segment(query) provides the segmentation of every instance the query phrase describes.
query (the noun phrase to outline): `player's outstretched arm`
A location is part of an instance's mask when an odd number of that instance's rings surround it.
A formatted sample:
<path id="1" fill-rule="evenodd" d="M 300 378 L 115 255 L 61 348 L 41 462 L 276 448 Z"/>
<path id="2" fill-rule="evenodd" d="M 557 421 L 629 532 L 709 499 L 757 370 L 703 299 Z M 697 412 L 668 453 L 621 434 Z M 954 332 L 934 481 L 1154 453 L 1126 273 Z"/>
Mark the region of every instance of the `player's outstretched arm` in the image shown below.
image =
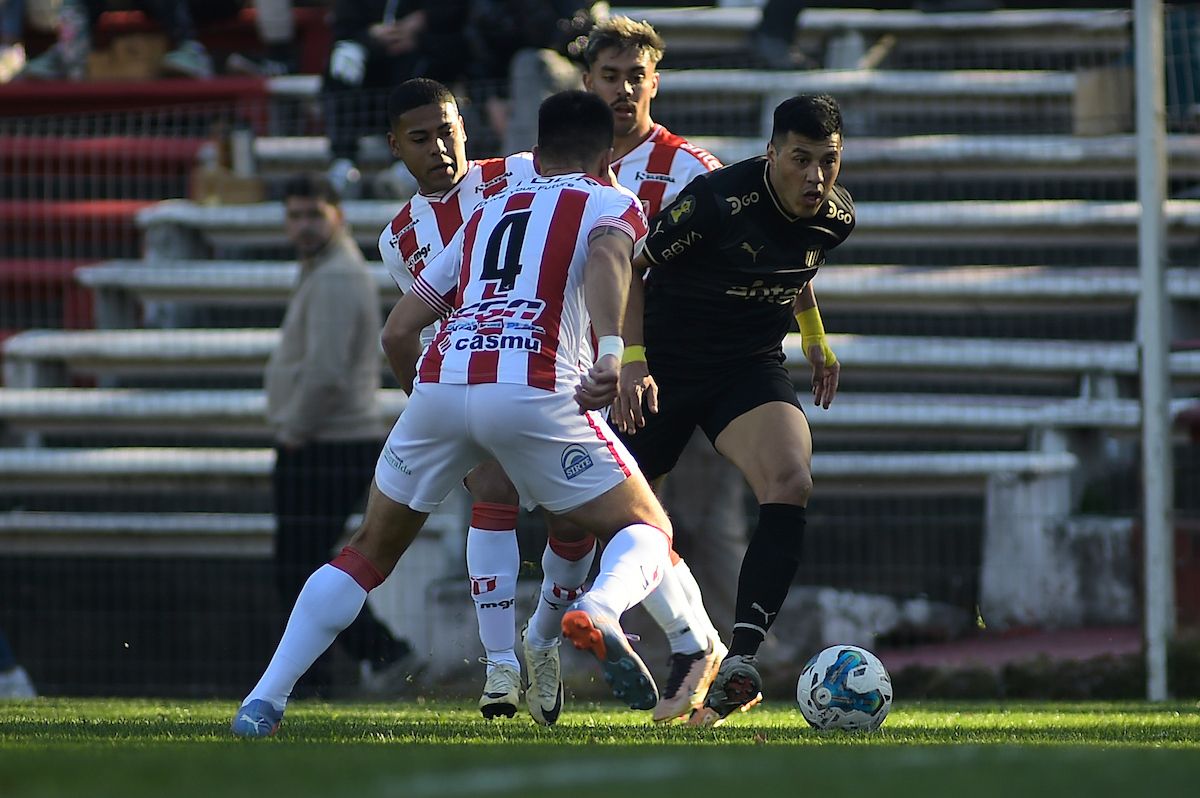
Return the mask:
<path id="1" fill-rule="evenodd" d="M 404 392 L 411 394 L 416 372 L 416 364 L 422 350 L 420 339 L 420 333 L 422 329 L 440 318 L 439 314 L 412 292 L 405 294 L 389 313 L 381 335 L 381 344 L 390 367 Z"/>
<path id="2" fill-rule="evenodd" d="M 801 333 L 803 349 L 813 368 L 812 389 L 815 404 L 827 410 L 836 396 L 840 374 L 840 364 L 828 344 L 811 282 L 809 282 L 797 298 L 794 307 L 795 316 Z"/>
<path id="3" fill-rule="evenodd" d="M 576 391 L 576 402 L 585 410 L 600 409 L 610 404 L 616 396 L 621 359 L 623 353 L 622 324 L 632 276 L 631 261 L 634 241 L 627 233 L 615 227 L 604 226 L 596 229 L 590 235 L 584 278 L 585 300 L 590 317 L 593 331 L 600 341 L 596 362 L 584 377 Z"/>

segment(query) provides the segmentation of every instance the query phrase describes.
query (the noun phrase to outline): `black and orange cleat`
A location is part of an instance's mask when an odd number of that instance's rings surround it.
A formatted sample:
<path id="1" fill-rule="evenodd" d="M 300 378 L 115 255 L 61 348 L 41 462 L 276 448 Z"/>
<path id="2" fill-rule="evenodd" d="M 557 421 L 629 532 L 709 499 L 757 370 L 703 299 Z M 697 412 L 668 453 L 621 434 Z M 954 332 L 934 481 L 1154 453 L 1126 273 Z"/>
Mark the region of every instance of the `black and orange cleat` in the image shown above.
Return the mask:
<path id="1" fill-rule="evenodd" d="M 724 658 L 712 683 L 702 705 L 692 712 L 687 724 L 694 726 L 719 726 L 735 711 L 745 712 L 763 700 L 761 675 L 757 671 L 755 657 L 750 655 L 731 655 Z"/>

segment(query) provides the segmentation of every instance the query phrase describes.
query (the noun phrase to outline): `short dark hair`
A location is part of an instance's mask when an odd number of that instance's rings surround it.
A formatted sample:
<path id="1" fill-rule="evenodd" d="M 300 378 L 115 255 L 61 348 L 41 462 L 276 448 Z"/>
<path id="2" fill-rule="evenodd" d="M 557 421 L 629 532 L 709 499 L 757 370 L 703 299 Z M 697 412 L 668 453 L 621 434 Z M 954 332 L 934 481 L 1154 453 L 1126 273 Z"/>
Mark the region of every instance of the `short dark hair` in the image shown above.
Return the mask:
<path id="1" fill-rule="evenodd" d="M 615 47 L 620 53 L 631 47 L 648 54 L 650 62 L 656 65 L 661 61 L 665 51 L 665 43 L 651 24 L 643 20 L 639 22 L 625 16 L 616 15 L 593 27 L 588 36 L 583 55 L 585 66 L 590 69 L 601 51 Z"/>
<path id="2" fill-rule="evenodd" d="M 388 126 L 393 127 L 400 115 L 416 108 L 427 105 L 440 105 L 448 103 L 457 106 L 457 100 L 449 88 L 437 81 L 426 78 L 415 78 L 403 82 L 393 90 L 388 99 L 387 106 Z"/>
<path id="3" fill-rule="evenodd" d="M 772 141 L 778 141 L 783 138 L 790 132 L 815 140 L 820 140 L 842 132 L 843 121 L 840 107 L 836 99 L 828 94 L 805 94 L 792 97 L 782 102 L 774 109 Z"/>
<path id="4" fill-rule="evenodd" d="M 323 175 L 316 173 L 306 172 L 291 176 L 285 182 L 283 188 L 283 197 L 284 203 L 290 198 L 307 198 L 321 200 L 332 206 L 340 206 L 341 197 L 330 181 Z"/>
<path id="5" fill-rule="evenodd" d="M 588 161 L 612 147 L 614 139 L 614 119 L 612 109 L 596 95 L 581 90 L 569 90 L 552 95 L 541 104 L 538 117 L 538 143 L 540 158 L 555 163 L 576 163 Z"/>

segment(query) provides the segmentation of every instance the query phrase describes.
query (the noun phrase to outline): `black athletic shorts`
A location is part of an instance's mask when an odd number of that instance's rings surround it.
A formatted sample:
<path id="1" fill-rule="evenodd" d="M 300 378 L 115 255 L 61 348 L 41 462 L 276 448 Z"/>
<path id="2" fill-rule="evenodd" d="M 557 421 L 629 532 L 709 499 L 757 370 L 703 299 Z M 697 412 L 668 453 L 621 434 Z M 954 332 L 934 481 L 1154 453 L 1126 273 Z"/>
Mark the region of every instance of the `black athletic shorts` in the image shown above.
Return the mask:
<path id="1" fill-rule="evenodd" d="M 718 436 L 734 419 L 759 406 L 776 401 L 787 402 L 802 410 L 793 381 L 783 364 L 773 359 L 758 359 L 716 375 L 708 374 L 701 377 L 684 377 L 653 374 L 659 389 L 659 410 L 657 414 L 645 413 L 646 425 L 634 435 L 617 434 L 635 458 L 646 479 L 651 480 L 671 472 L 698 425 L 714 445 Z"/>

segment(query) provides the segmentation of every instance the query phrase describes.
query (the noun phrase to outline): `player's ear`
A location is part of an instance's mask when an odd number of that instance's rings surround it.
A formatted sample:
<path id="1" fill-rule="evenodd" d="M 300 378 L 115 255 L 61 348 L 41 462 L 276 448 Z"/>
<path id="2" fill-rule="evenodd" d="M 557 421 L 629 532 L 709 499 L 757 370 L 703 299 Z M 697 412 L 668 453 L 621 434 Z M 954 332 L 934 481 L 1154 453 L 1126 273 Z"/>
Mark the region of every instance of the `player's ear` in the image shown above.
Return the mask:
<path id="1" fill-rule="evenodd" d="M 769 139 L 767 144 L 766 153 L 766 157 L 769 164 L 773 167 L 775 167 L 778 156 L 778 152 L 775 146 L 773 139 Z"/>
<path id="2" fill-rule="evenodd" d="M 392 156 L 397 159 L 402 159 L 402 157 L 398 147 L 398 141 L 393 132 L 389 130 L 386 135 L 387 142 Z"/>
<path id="3" fill-rule="evenodd" d="M 456 124 L 463 143 L 467 141 L 468 137 L 465 123 L 456 105 L 455 108 Z"/>
<path id="4" fill-rule="evenodd" d="M 605 182 L 611 183 L 611 166 L 613 151 L 611 147 L 601 154 L 596 174 L 599 178 Z"/>
<path id="5" fill-rule="evenodd" d="M 540 175 L 542 172 L 540 161 L 539 147 L 535 144 L 532 149 L 532 154 L 533 166 L 536 173 Z"/>
<path id="6" fill-rule="evenodd" d="M 656 98 L 659 87 L 660 76 L 656 69 L 651 78 L 651 85 L 649 94 L 651 99 Z"/>

